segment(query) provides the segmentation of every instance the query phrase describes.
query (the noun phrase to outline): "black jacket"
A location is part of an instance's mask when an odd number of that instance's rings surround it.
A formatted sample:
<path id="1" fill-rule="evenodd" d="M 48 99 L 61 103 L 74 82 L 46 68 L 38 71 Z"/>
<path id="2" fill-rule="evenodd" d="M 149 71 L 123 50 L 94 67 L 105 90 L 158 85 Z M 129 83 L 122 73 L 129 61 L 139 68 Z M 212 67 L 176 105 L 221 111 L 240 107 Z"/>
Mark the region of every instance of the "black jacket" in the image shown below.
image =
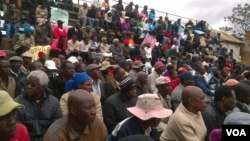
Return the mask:
<path id="1" fill-rule="evenodd" d="M 17 120 L 24 124 L 27 128 L 31 139 L 31 141 L 41 141 L 43 140 L 43 136 L 46 132 L 49 127 L 54 121 L 58 119 L 62 116 L 60 107 L 58 99 L 51 95 L 51 93 L 49 90 L 45 90 L 44 96 L 42 100 L 38 103 L 37 103 L 31 98 L 24 93 L 20 95 L 15 99 L 18 103 L 22 104 L 25 108 L 17 111 Z"/>
<path id="2" fill-rule="evenodd" d="M 103 115 L 104 113 L 104 121 L 108 130 L 109 133 L 111 133 L 117 124 L 123 120 L 131 115 L 127 110 L 127 108 L 135 106 L 136 102 L 136 98 L 132 98 L 127 100 L 123 100 L 122 97 L 121 93 L 120 92 L 111 96 L 105 101 L 104 106 Z"/>
<path id="3" fill-rule="evenodd" d="M 71 39 L 74 34 L 78 36 L 78 40 L 80 41 L 83 40 L 83 36 L 82 31 L 78 28 L 79 29 L 75 29 L 75 27 L 71 27 L 73 28 L 69 28 L 68 31 L 67 36 L 69 41 L 69 39 Z"/>

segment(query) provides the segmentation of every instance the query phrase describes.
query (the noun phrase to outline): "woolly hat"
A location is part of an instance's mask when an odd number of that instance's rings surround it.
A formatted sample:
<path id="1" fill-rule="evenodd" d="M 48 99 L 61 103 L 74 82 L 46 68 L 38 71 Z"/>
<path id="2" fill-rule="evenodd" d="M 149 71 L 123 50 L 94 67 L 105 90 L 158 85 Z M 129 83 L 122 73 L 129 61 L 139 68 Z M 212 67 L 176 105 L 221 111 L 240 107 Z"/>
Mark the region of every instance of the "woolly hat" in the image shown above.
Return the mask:
<path id="1" fill-rule="evenodd" d="M 162 67 L 166 67 L 165 66 L 161 61 L 157 61 L 154 65 L 154 69 L 156 70 Z"/>
<path id="2" fill-rule="evenodd" d="M 132 78 L 128 77 L 126 77 L 126 78 L 122 80 L 119 84 L 121 91 L 123 89 L 127 89 L 129 87 L 134 84 L 134 82 Z"/>

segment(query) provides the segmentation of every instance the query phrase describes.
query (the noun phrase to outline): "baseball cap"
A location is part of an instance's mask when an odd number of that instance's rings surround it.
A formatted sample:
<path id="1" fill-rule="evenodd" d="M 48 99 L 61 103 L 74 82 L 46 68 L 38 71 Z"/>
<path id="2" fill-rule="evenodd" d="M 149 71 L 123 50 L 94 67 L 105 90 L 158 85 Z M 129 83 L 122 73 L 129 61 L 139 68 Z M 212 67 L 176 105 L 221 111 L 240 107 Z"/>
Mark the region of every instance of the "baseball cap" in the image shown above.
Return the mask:
<path id="1" fill-rule="evenodd" d="M 57 70 L 55 62 L 52 60 L 47 60 L 46 62 L 45 60 L 45 65 L 44 66 L 48 68 L 50 70 Z"/>

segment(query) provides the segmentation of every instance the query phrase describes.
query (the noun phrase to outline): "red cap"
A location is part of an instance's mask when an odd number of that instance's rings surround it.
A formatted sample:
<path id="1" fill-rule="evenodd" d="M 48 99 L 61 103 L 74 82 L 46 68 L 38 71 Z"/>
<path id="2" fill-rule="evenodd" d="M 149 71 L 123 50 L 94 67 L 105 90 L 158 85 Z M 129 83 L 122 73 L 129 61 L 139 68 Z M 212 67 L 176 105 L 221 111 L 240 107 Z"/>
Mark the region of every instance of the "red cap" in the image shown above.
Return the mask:
<path id="1" fill-rule="evenodd" d="M 6 52 L 2 50 L 0 50 L 0 57 L 6 57 Z"/>
<path id="2" fill-rule="evenodd" d="M 126 39 L 123 41 L 124 45 L 129 45 L 129 41 L 130 40 Z"/>
<path id="3" fill-rule="evenodd" d="M 40 58 L 41 58 L 45 57 L 45 53 L 43 51 L 39 51 L 38 56 Z"/>

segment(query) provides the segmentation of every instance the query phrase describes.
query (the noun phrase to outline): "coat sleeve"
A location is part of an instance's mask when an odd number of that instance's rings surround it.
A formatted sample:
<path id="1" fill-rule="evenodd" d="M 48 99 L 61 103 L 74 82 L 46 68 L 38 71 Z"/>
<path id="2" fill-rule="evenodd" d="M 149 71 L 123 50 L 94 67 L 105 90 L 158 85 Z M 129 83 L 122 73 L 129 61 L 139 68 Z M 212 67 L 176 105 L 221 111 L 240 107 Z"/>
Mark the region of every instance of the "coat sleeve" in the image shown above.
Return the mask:
<path id="1" fill-rule="evenodd" d="M 68 99 L 69 95 L 70 94 L 66 93 L 61 97 L 60 101 L 60 105 L 61 111 L 63 116 L 68 114 L 68 106 L 67 102 L 68 104 Z"/>
<path id="2" fill-rule="evenodd" d="M 99 117 L 103 122 L 103 117 L 102 106 L 100 101 L 100 97 L 97 95 L 93 93 L 92 94 L 93 96 L 95 101 L 96 107 L 96 116 Z"/>
<path id="3" fill-rule="evenodd" d="M 113 106 L 109 101 L 105 101 L 104 106 L 104 112 L 103 110 L 104 117 L 104 121 L 108 130 L 108 133 L 111 133 L 115 127 L 117 123 L 116 124 L 115 118 L 115 114 Z"/>

